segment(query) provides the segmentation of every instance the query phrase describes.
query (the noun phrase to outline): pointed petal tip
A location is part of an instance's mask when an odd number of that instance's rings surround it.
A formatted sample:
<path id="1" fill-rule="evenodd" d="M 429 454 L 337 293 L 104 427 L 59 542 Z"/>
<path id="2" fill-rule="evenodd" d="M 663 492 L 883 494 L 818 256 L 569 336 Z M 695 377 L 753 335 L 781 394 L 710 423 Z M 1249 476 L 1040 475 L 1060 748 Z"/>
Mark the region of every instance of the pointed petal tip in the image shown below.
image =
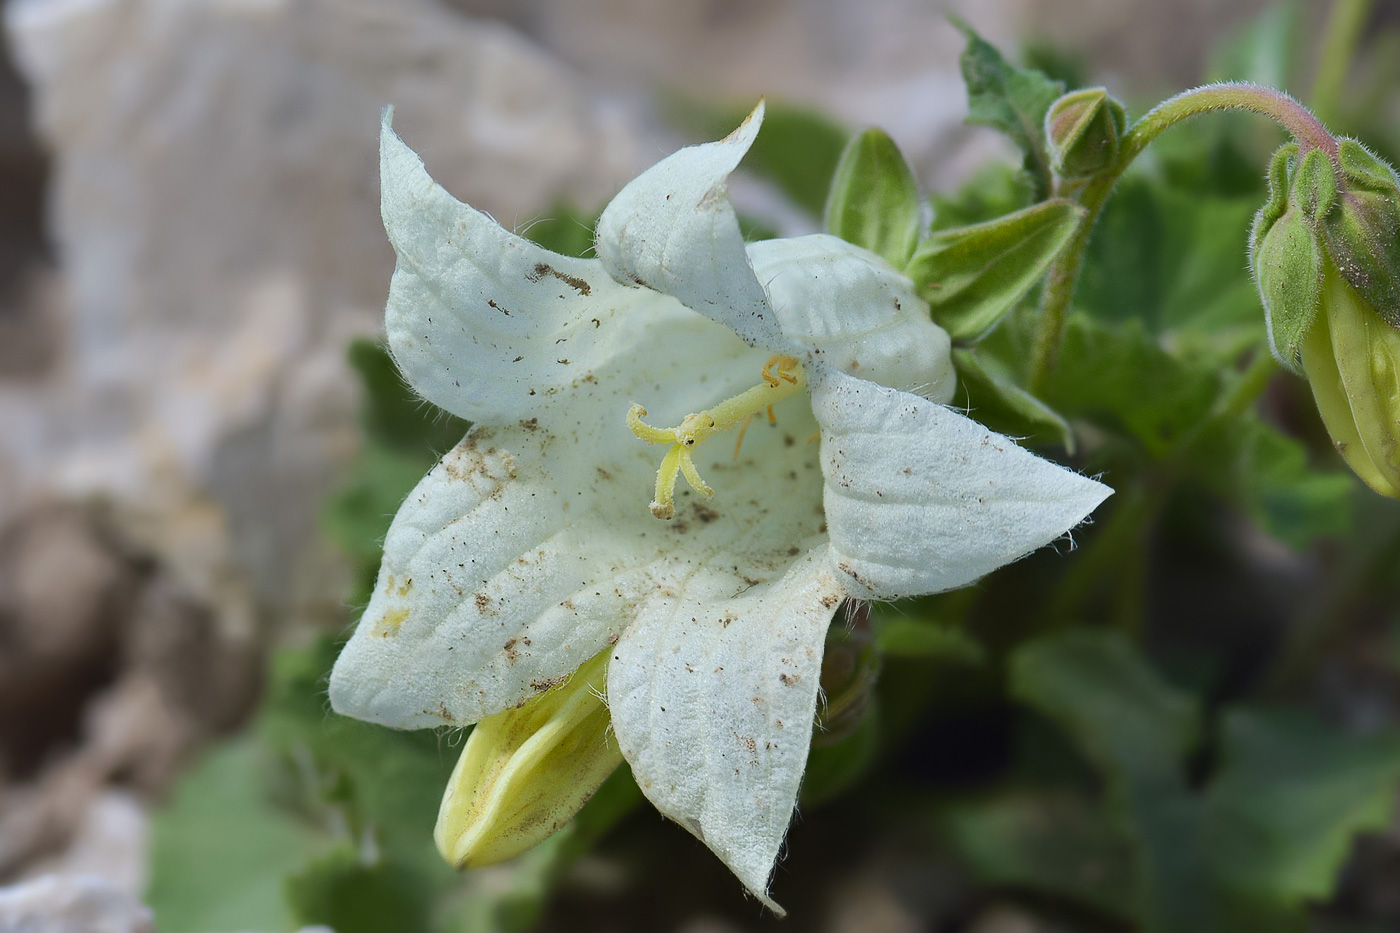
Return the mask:
<path id="1" fill-rule="evenodd" d="M 684 147 L 661 160 L 630 181 L 605 208 L 594 230 L 597 257 L 615 282 L 648 288 L 671 297 L 732 329 L 749 345 L 787 349 L 791 344 L 774 321 L 764 293 L 749 264 L 742 235 L 728 193 L 727 180 L 749 150 L 760 130 L 765 109 L 762 102 L 724 139 Z"/>
<path id="2" fill-rule="evenodd" d="M 785 918 L 788 912 L 769 896 L 755 894 L 758 900 L 779 919 Z"/>
<path id="3" fill-rule="evenodd" d="M 1115 490 L 1103 482 L 1096 476 L 1085 476 L 1081 474 L 1083 482 L 1080 487 L 1081 491 L 1077 503 L 1082 510 L 1082 514 L 1078 521 L 1083 522 L 1101 504 L 1114 494 Z"/>
<path id="4" fill-rule="evenodd" d="M 726 865 L 733 871 L 746 890 L 750 894 L 779 919 L 785 918 L 787 910 L 777 903 L 769 893 L 770 881 L 776 867 L 776 858 L 764 869 L 744 869 L 721 856 Z"/>
<path id="5" fill-rule="evenodd" d="M 761 128 L 766 112 L 766 97 L 760 97 L 756 105 L 736 128 L 724 137 L 723 141 L 740 143 L 746 151 Z"/>

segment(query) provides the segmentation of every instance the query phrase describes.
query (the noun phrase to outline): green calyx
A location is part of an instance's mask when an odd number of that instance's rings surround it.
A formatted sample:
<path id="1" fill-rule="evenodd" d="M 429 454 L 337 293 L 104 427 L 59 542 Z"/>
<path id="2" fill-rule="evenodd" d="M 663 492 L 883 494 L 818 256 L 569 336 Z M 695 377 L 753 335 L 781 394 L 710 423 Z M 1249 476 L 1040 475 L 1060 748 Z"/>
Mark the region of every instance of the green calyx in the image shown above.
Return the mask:
<path id="1" fill-rule="evenodd" d="M 1087 178 L 1109 169 L 1118 162 L 1120 142 L 1127 125 L 1126 111 L 1122 104 L 1110 96 L 1103 87 L 1078 90 L 1062 96 L 1052 104 L 1045 117 L 1045 134 L 1053 170 L 1060 177 L 1070 179 Z"/>
<path id="2" fill-rule="evenodd" d="M 1271 350 L 1279 362 L 1298 373 L 1300 348 L 1316 318 L 1322 299 L 1324 252 L 1321 225 L 1337 201 L 1336 177 L 1330 159 L 1317 148 L 1301 154 L 1298 145 L 1291 143 L 1279 149 L 1271 162 L 1268 178 L 1270 198 L 1255 216 L 1250 238 L 1250 254 L 1255 279 L 1265 311 Z"/>
<path id="3" fill-rule="evenodd" d="M 842 153 L 835 172 L 825 208 L 825 224 L 828 232 L 880 255 L 897 268 L 903 267 L 913 254 L 923 225 L 922 204 L 913 172 L 893 140 L 881 130 L 872 127 L 852 138 Z"/>
<path id="4" fill-rule="evenodd" d="M 985 223 L 937 232 L 920 244 L 904 269 L 929 304 L 935 322 L 945 329 L 955 341 L 972 342 L 984 335 L 1032 288 L 1071 239 L 1086 214 L 1081 206 L 1064 198 L 1046 201 Z"/>
<path id="5" fill-rule="evenodd" d="M 1253 269 L 1266 314 L 1271 348 L 1282 364 L 1308 377 L 1321 416 L 1337 450 L 1361 480 L 1382 495 L 1400 498 L 1400 305 L 1400 184 L 1390 167 L 1352 140 L 1341 140 L 1335 162 L 1317 147 L 1303 152 L 1297 144 L 1287 144 L 1276 153 L 1269 170 L 1269 199 L 1255 217 L 1250 243 Z"/>
<path id="6" fill-rule="evenodd" d="M 1392 168 L 1355 140 L 1345 139 L 1340 141 L 1338 154 L 1342 178 L 1342 186 L 1336 209 L 1326 216 L 1323 227 L 1328 249 L 1340 273 L 1357 291 L 1370 307 L 1393 327 L 1400 328 L 1400 180 Z"/>

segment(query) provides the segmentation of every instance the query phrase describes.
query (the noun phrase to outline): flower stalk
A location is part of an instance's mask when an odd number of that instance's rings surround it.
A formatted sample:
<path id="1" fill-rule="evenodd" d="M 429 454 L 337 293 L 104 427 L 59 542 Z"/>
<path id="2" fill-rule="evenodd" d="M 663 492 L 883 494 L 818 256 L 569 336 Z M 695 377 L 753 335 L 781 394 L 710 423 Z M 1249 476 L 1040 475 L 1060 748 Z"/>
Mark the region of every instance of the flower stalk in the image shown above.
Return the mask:
<path id="1" fill-rule="evenodd" d="M 1291 133 L 1303 153 L 1315 148 L 1324 152 L 1335 167 L 1338 162 L 1338 142 L 1306 107 L 1284 92 L 1247 82 L 1229 82 L 1209 85 L 1186 91 L 1158 105 L 1129 128 L 1119 144 L 1118 162 L 1088 182 L 1078 191 L 1078 201 L 1087 211 L 1073 237 L 1049 272 L 1042 297 L 1040 318 L 1029 369 L 1028 386 L 1033 395 L 1042 390 L 1057 361 L 1067 315 L 1094 226 L 1115 185 L 1132 161 L 1164 131 L 1190 118 L 1208 113 L 1241 110 L 1269 117 Z"/>

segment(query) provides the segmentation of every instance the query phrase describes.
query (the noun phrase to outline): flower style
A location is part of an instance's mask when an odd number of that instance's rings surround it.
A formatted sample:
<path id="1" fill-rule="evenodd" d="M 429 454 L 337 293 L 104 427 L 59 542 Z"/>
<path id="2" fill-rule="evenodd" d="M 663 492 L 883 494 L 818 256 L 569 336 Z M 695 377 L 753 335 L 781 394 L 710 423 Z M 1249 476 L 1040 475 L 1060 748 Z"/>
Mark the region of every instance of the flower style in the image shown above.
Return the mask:
<path id="1" fill-rule="evenodd" d="M 444 192 L 384 120 L 381 151 L 383 218 L 398 260 L 387 305 L 386 328 L 394 359 L 418 393 L 475 425 L 407 497 L 388 533 L 375 594 L 330 677 L 334 710 L 399 729 L 464 725 L 531 700 L 609 646 L 606 696 L 616 741 L 642 791 L 661 812 L 694 833 L 766 904 L 769 877 L 794 806 L 811 739 L 825 631 L 843 599 L 891 599 L 960 587 L 1064 534 L 1111 493 L 1099 483 L 1036 457 L 944 406 L 955 386 L 948 341 L 909 281 L 873 254 L 826 235 L 744 244 L 725 184 L 759 130 L 763 105 L 722 141 L 679 150 L 627 184 L 598 221 L 596 259 L 575 259 L 545 251 Z"/>

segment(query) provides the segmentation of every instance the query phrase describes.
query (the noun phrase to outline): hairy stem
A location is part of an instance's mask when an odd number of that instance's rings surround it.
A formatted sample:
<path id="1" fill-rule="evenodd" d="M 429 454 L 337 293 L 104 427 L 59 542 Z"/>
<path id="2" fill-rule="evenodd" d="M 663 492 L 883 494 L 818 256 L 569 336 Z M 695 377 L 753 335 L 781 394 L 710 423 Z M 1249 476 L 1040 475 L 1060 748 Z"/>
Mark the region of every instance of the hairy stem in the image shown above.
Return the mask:
<path id="1" fill-rule="evenodd" d="M 1041 313 L 1028 374 L 1028 386 L 1033 395 L 1041 392 L 1057 361 L 1066 318 L 1093 229 L 1114 186 L 1132 161 L 1160 134 L 1174 125 L 1201 114 L 1231 110 L 1242 110 L 1270 117 L 1290 132 L 1304 151 L 1318 147 L 1336 164 L 1339 143 L 1307 108 L 1286 93 L 1251 83 L 1238 82 L 1214 84 L 1186 91 L 1158 105 L 1130 128 L 1122 140 L 1118 163 L 1083 187 L 1078 199 L 1087 211 L 1076 232 L 1047 275 L 1041 303 Z"/>

